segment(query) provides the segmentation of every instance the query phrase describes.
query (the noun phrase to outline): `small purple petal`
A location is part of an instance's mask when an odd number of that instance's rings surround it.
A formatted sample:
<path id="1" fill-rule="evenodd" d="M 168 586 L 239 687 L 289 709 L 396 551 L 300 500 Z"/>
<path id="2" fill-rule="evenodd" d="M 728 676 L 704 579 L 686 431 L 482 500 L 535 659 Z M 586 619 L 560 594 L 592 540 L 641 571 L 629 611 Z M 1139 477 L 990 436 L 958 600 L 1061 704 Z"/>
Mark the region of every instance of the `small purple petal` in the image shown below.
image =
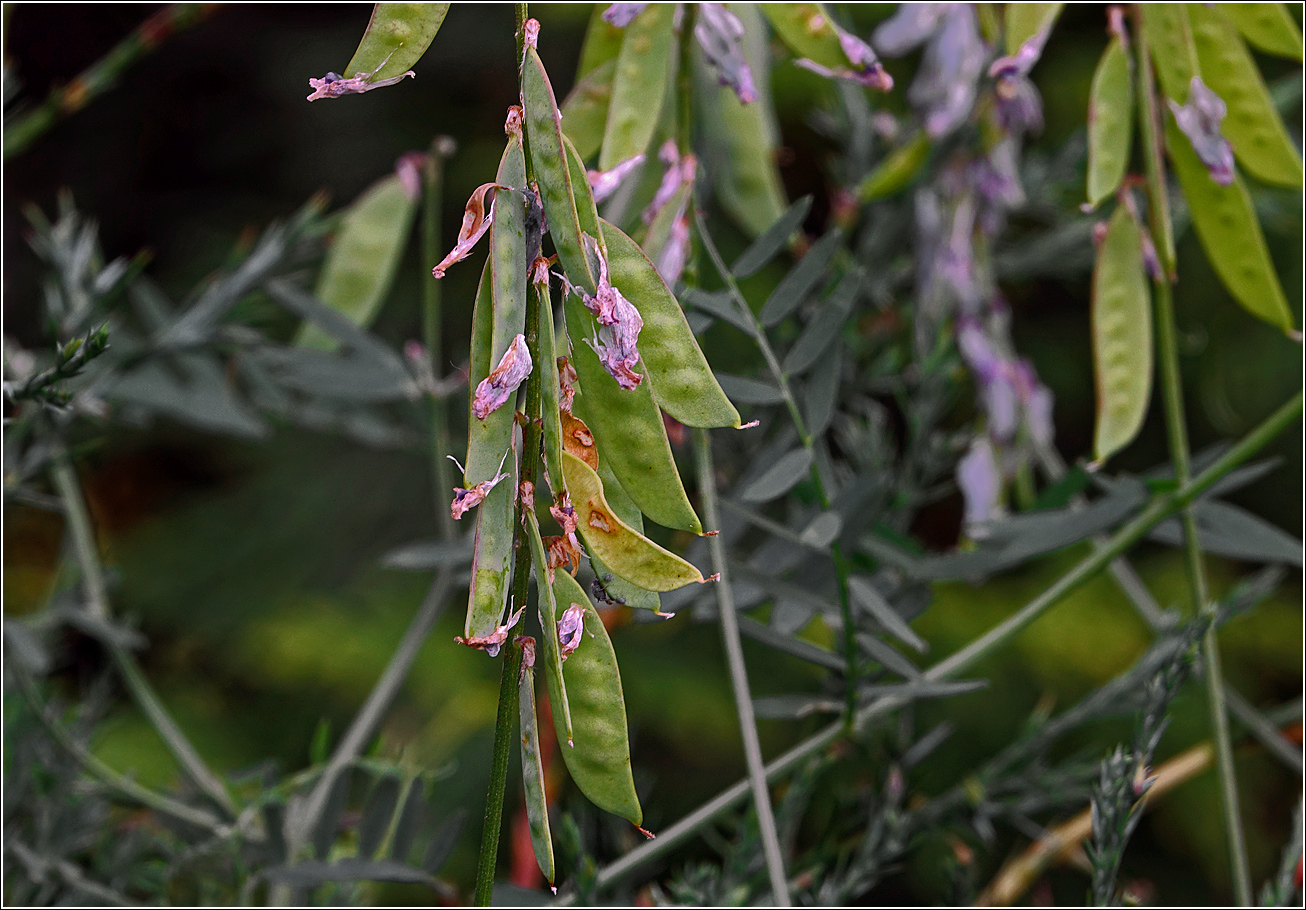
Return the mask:
<path id="1" fill-rule="evenodd" d="M 965 501 L 964 522 L 971 529 L 996 517 L 1002 481 L 993 449 L 987 438 L 979 436 L 971 445 L 967 453 L 958 463 L 956 477 Z"/>
<path id="2" fill-rule="evenodd" d="M 895 13 L 878 26 L 872 40 L 881 55 L 899 58 L 926 41 L 936 32 L 943 18 L 955 4 L 949 3 L 904 3 L 899 5 Z"/>
<path id="3" fill-rule="evenodd" d="M 942 27 L 927 45 L 920 69 L 908 92 L 908 97 L 912 104 L 923 112 L 926 130 L 931 137 L 939 138 L 952 132 L 968 119 L 973 109 L 979 80 L 987 50 L 980 37 L 974 12 L 969 5 L 959 4 L 947 11 Z"/>
<path id="4" fill-rule="evenodd" d="M 695 36 L 704 54 L 706 60 L 716 71 L 719 84 L 728 86 L 734 90 L 741 103 L 750 103 L 757 98 L 751 70 L 744 55 L 742 44 L 744 29 L 742 22 L 721 3 L 700 3 L 698 9 L 699 15 L 695 30 Z"/>
<path id="5" fill-rule="evenodd" d="M 1194 75 L 1191 84 L 1188 104 L 1180 106 L 1170 99 L 1169 105 L 1179 128 L 1189 139 L 1196 154 L 1210 172 L 1212 180 L 1221 185 L 1230 185 L 1234 179 L 1234 159 L 1230 144 L 1221 133 L 1221 123 L 1227 112 L 1225 102 L 1202 82 L 1200 77 Z"/>
<path id="6" fill-rule="evenodd" d="M 680 277 L 688 260 L 690 241 L 689 219 L 687 214 L 681 214 L 672 224 L 666 243 L 654 262 L 655 268 L 668 286 L 673 286 Z"/>
<path id="7" fill-rule="evenodd" d="M 627 3 L 613 3 L 603 12 L 602 17 L 608 23 L 619 28 L 624 28 L 643 12 L 649 3 Z"/>

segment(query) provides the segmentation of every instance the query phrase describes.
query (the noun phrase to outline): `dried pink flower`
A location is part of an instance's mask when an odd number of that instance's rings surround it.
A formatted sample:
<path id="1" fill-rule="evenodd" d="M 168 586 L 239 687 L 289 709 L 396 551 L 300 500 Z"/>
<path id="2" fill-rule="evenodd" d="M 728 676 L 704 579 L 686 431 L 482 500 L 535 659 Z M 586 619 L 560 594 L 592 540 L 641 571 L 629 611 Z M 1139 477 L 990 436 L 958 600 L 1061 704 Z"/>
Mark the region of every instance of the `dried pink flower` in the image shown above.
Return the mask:
<path id="1" fill-rule="evenodd" d="M 466 257 L 475 245 L 488 229 L 493 219 L 492 203 L 487 213 L 485 202 L 486 194 L 491 190 L 499 187 L 494 183 L 488 183 L 480 186 L 474 191 L 467 204 L 455 247 L 433 270 L 434 277 L 438 279 L 443 277 L 448 267 Z"/>
<path id="2" fill-rule="evenodd" d="M 498 364 L 478 386 L 473 399 L 472 411 L 477 420 L 484 420 L 505 403 L 530 373 L 533 365 L 524 336 L 518 333 Z"/>

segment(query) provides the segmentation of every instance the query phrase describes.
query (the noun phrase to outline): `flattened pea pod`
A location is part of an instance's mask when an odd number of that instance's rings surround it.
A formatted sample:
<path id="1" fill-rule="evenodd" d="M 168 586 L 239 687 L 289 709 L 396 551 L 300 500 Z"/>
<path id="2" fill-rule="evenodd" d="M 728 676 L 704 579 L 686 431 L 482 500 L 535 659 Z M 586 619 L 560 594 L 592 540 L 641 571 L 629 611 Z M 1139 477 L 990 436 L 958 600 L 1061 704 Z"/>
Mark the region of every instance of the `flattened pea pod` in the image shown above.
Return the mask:
<path id="1" fill-rule="evenodd" d="M 1303 61 L 1303 39 L 1296 23 L 1283 3 L 1274 2 L 1270 3 L 1221 3 L 1216 6 L 1233 22 L 1244 39 L 1261 51 L 1290 58 L 1299 62 Z"/>
<path id="2" fill-rule="evenodd" d="M 1005 45 L 1007 55 L 1015 55 L 1027 41 L 1051 27 L 1065 3 L 1005 3 Z"/>
<path id="3" fill-rule="evenodd" d="M 538 362 L 535 369 L 541 369 L 540 380 L 545 464 L 551 491 L 555 497 L 562 490 L 561 453 L 563 447 L 561 419 L 559 409 L 559 377 L 556 356 L 556 338 L 553 319 L 552 305 L 546 285 L 536 285 L 535 291 L 539 296 Z"/>
<path id="4" fill-rule="evenodd" d="M 570 177 L 579 228 L 582 233 L 594 238 L 599 244 L 606 256 L 606 245 L 600 229 L 600 220 L 596 205 L 582 158 L 572 142 L 564 136 L 563 147 Z M 595 265 L 586 253 L 586 258 L 592 269 Z"/>
<path id="5" fill-rule="evenodd" d="M 837 69 L 849 66 L 849 61 L 839 42 L 839 30 L 821 3 L 762 3 L 761 9 L 782 41 L 799 57 L 808 59 L 828 69 Z"/>
<path id="6" fill-rule="evenodd" d="M 589 191 L 575 188 L 567 163 L 559 110 L 551 83 L 535 48 L 527 47 L 522 75 L 523 107 L 528 146 L 535 174 L 540 187 L 541 200 L 559 260 L 570 281 L 592 295 L 596 290 L 595 276 L 591 273 L 581 238 L 581 230 L 574 193 Z"/>
<path id="7" fill-rule="evenodd" d="M 616 63 L 610 60 L 598 66 L 576 84 L 561 106 L 561 111 L 564 134 L 575 146 L 582 159 L 590 158 L 601 148 L 612 92 L 612 86 Z"/>
<path id="8" fill-rule="evenodd" d="M 364 35 L 345 72 L 346 77 L 370 73 L 372 81 L 392 78 L 410 69 L 421 57 L 434 39 L 450 7 L 450 3 L 376 3 Z"/>
<path id="9" fill-rule="evenodd" d="M 501 407 L 481 422 L 470 414 L 470 401 L 476 386 L 492 370 L 493 303 L 489 262 L 484 268 L 473 312 L 469 366 L 469 434 L 464 486 L 469 489 L 490 482 L 503 470 L 508 476 L 494 485 L 476 510 L 476 527 L 468 607 L 464 631 L 465 638 L 484 638 L 494 633 L 501 621 L 507 601 L 513 560 L 514 512 L 514 491 L 516 487 L 516 460 L 511 450 L 514 430 L 512 408 Z"/>
<path id="10" fill-rule="evenodd" d="M 603 17 L 606 7 L 600 4 L 595 4 L 583 41 L 576 79 L 579 81 L 603 64 L 615 60 L 620 52 L 625 29 L 607 22 Z"/>
<path id="11" fill-rule="evenodd" d="M 1222 128 L 1240 164 L 1252 175 L 1265 182 L 1301 189 L 1303 182 L 1302 161 L 1275 108 L 1259 71 L 1233 23 L 1220 10 L 1198 3 L 1187 5 L 1203 82 L 1222 98 L 1228 109 Z"/>
<path id="12" fill-rule="evenodd" d="M 701 106 L 704 137 L 709 155 L 710 171 L 716 196 L 730 217 L 752 237 L 758 236 L 784 213 L 787 204 L 777 164 L 778 134 L 768 87 L 769 45 L 761 16 L 755 5 L 733 3 L 728 5 L 744 25 L 743 49 L 757 88 L 757 100 L 743 105 L 733 91 L 719 85 L 714 75 L 709 72 L 700 51 L 696 48 L 693 61 L 695 83 Z"/>
<path id="13" fill-rule="evenodd" d="M 370 325 L 391 288 L 400 258 L 407 243 L 418 201 L 409 197 L 397 175 L 391 175 L 374 184 L 353 202 L 345 214 L 334 243 L 329 250 L 314 292 L 319 299 L 363 327 Z M 335 338 L 311 323 L 305 323 L 296 339 L 298 345 L 333 352 L 339 345 Z"/>
<path id="14" fill-rule="evenodd" d="M 606 500 L 599 475 L 579 458 L 563 452 L 563 468 L 568 492 L 577 517 L 578 529 L 588 547 L 617 575 L 649 591 L 670 591 L 693 582 L 702 583 L 705 579 L 696 567 L 649 540 L 621 521 Z"/>
<path id="15" fill-rule="evenodd" d="M 641 359 L 636 368 L 645 378 L 635 389 L 622 390 L 607 372 L 587 340 L 597 336 L 597 322 L 575 295 L 568 294 L 564 306 L 569 336 L 572 342 L 572 363 L 577 373 L 581 391 L 575 406 L 577 414 L 590 428 L 605 459 L 631 498 L 646 516 L 661 525 L 701 533 L 702 525 L 689 502 L 678 473 L 666 434 L 665 424 L 652 392 L 653 383 Z"/>
<path id="16" fill-rule="evenodd" d="M 537 518 L 533 511 L 526 510 L 525 522 L 531 548 L 537 587 L 539 616 L 542 633 L 546 680 L 548 681 L 555 725 L 561 738 L 568 743 L 572 743 L 574 726 L 567 689 L 562 673 L 563 660 L 560 650 L 557 622 L 565 606 L 559 611 L 550 577 L 568 574 L 560 571 L 550 572 Z"/>
<path id="17" fill-rule="evenodd" d="M 656 130 L 672 67 L 671 62 L 675 49 L 674 21 L 677 8 L 672 4 L 651 4 L 626 27 L 613 79 L 612 92 L 599 160 L 599 169 L 606 171 L 622 161 L 646 151 Z"/>
<path id="18" fill-rule="evenodd" d="M 1089 205 L 1096 206 L 1115 192 L 1123 179 L 1127 168 L 1131 147 L 1134 99 L 1129 56 L 1119 36 L 1113 36 L 1098 64 L 1092 83 L 1088 115 L 1089 148 L 1088 153 L 1087 197 Z"/>
<path id="19" fill-rule="evenodd" d="M 662 612 L 659 594 L 629 582 L 613 573 L 600 558 L 590 551 L 591 563 L 596 576 L 611 600 L 620 600 L 626 606 L 636 609 L 647 609 L 657 613 Z M 642 535 L 644 530 L 643 517 L 638 508 L 626 493 L 606 463 L 600 458 L 597 470 L 602 484 L 605 498 L 617 517 Z"/>
<path id="20" fill-rule="evenodd" d="M 1183 3 L 1143 3 L 1139 7 L 1148 44 L 1162 90 L 1167 97 L 1181 104 L 1187 101 L 1192 78 L 1200 73 L 1187 9 Z"/>
<path id="21" fill-rule="evenodd" d="M 583 794 L 598 807 L 627 819 L 637 826 L 642 822 L 642 811 L 633 782 L 624 698 L 615 652 L 601 620 L 585 593 L 568 573 L 555 572 L 554 599 L 565 609 L 573 604 L 584 607 L 582 641 L 568 658 L 563 669 L 566 685 L 572 696 L 574 744 L 562 746 L 560 750 L 571 777 Z"/>
<path id="22" fill-rule="evenodd" d="M 540 869 L 551 886 L 555 877 L 555 864 L 549 824 L 544 772 L 540 746 L 534 684 L 534 673 L 531 667 L 523 665 L 519 688 L 519 707 L 524 795 L 533 851 Z"/>
<path id="23" fill-rule="evenodd" d="M 494 220 L 490 230 L 490 258 L 494 303 L 494 326 L 492 364 L 497 364 L 517 336 L 525 331 L 526 298 L 530 264 L 527 260 L 525 199 L 522 191 L 526 185 L 525 161 L 519 137 L 511 136 L 508 142 L 496 176 L 498 187 L 494 189 Z"/>
<path id="24" fill-rule="evenodd" d="M 1093 277 L 1092 310 L 1092 331 L 1097 409 L 1094 443 L 1095 459 L 1100 462 L 1127 445 L 1137 435 L 1149 406 L 1152 371 L 1152 350 L 1150 299 L 1142 254 L 1140 229 L 1125 205 L 1118 205 L 1109 223 L 1105 237 L 1098 251 Z"/>
<path id="25" fill-rule="evenodd" d="M 1224 187 L 1215 182 L 1171 117 L 1166 117 L 1166 145 L 1199 239 L 1213 268 L 1236 301 L 1257 317 L 1288 332 L 1293 329 L 1292 315 L 1274 269 L 1251 199 L 1241 175 L 1236 174 L 1233 183 Z"/>
<path id="26" fill-rule="evenodd" d="M 738 427 L 741 422 L 739 414 L 721 389 L 687 322 L 681 307 L 653 265 L 635 242 L 618 228 L 605 221 L 601 226 L 608 252 L 610 281 L 638 308 L 644 323 L 638 340 L 642 359 L 651 376 L 653 397 L 660 407 L 680 422 L 692 427 Z"/>

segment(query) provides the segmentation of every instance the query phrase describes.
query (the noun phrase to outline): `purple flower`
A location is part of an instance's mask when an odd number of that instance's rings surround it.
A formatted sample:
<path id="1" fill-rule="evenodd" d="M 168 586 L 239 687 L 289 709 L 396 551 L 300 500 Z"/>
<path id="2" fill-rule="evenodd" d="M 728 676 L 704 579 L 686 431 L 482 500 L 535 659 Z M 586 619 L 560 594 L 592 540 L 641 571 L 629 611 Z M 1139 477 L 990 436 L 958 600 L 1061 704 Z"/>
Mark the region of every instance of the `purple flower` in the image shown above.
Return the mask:
<path id="1" fill-rule="evenodd" d="M 602 19 L 610 24 L 619 28 L 624 28 L 643 12 L 649 3 L 612 3 L 602 15 Z"/>
<path id="2" fill-rule="evenodd" d="M 698 8 L 698 19 L 695 28 L 695 35 L 707 61 L 716 71 L 719 84 L 728 86 L 734 90 L 741 103 L 748 104 L 756 99 L 756 93 L 750 68 L 744 55 L 742 44 L 744 29 L 742 22 L 721 3 L 701 3 Z"/>
<path id="3" fill-rule="evenodd" d="M 986 436 L 980 436 L 973 441 L 967 453 L 958 463 L 956 477 L 965 501 L 964 522 L 971 531 L 996 517 L 998 513 L 998 503 L 1002 482 L 993 448 Z"/>
<path id="4" fill-rule="evenodd" d="M 522 334 L 518 334 L 503 355 L 500 362 L 477 387 L 473 400 L 472 411 L 477 420 L 484 420 L 506 402 L 530 373 L 533 365 L 527 344 Z"/>
<path id="5" fill-rule="evenodd" d="M 1041 132 L 1043 125 L 1043 115 L 1041 97 L 1037 89 L 1026 75 L 1019 75 L 998 81 L 995 90 L 996 107 L 999 123 L 1010 133 Z"/>
<path id="6" fill-rule="evenodd" d="M 587 178 L 591 188 L 593 197 L 595 202 L 601 202 L 613 193 L 631 172 L 644 161 L 644 154 L 640 153 L 616 164 L 613 168 L 604 172 L 593 170 L 587 171 Z"/>
<path id="7" fill-rule="evenodd" d="M 683 212 L 673 222 L 665 245 L 656 258 L 654 264 L 659 274 L 668 286 L 674 285 L 681 275 L 688 260 L 690 244 L 689 215 Z"/>
<path id="8" fill-rule="evenodd" d="M 1199 76 L 1194 76 L 1191 83 L 1188 104 L 1179 106 L 1172 99 L 1168 102 L 1180 130 L 1188 137 L 1195 153 L 1210 172 L 1212 180 L 1221 185 L 1230 185 L 1234 179 L 1234 159 L 1230 144 L 1221 133 L 1221 123 L 1227 111 L 1224 101 L 1203 83 Z"/>
<path id="9" fill-rule="evenodd" d="M 878 26 L 873 37 L 874 44 L 881 54 L 890 57 L 901 57 L 933 36 L 941 20 L 958 4 L 952 3 L 904 3 L 899 5 L 895 13 Z"/>
<path id="10" fill-rule="evenodd" d="M 970 6 L 960 4 L 948 10 L 941 27 L 927 45 L 919 72 L 908 92 L 908 97 L 912 104 L 923 111 L 925 127 L 930 136 L 937 138 L 950 134 L 969 117 L 974 106 L 979 76 L 982 72 L 986 50 L 978 31 L 975 15 Z"/>
<path id="11" fill-rule="evenodd" d="M 582 238 L 588 255 L 598 262 L 599 270 L 596 293 L 592 296 L 566 282 L 569 290 L 581 297 L 583 303 L 595 316 L 599 324 L 597 337 L 588 342 L 595 351 L 604 367 L 623 389 L 630 390 L 638 386 L 643 377 L 632 369 L 639 360 L 637 343 L 643 322 L 638 310 L 610 283 L 607 261 L 597 241 L 585 233 Z"/>

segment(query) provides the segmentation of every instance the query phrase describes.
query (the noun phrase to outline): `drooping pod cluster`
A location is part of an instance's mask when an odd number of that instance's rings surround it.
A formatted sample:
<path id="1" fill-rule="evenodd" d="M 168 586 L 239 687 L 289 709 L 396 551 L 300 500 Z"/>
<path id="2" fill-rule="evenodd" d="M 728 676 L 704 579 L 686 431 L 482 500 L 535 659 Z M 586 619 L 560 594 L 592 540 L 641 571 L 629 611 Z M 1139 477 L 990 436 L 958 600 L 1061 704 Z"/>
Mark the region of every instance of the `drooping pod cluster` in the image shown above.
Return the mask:
<path id="1" fill-rule="evenodd" d="M 557 98 L 534 45 L 539 26 L 529 21 L 522 64 L 522 98 L 507 119 L 508 142 L 496 174 L 471 197 L 455 247 L 435 271 L 438 278 L 488 236 L 489 252 L 473 315 L 469 384 L 469 442 L 464 476 L 452 506 L 457 517 L 475 508 L 474 561 L 463 643 L 495 654 L 508 639 L 523 605 L 510 603 L 515 533 L 527 535 L 538 593 L 540 639 L 530 647 L 532 668 L 522 675 L 521 725 L 531 832 L 542 870 L 552 879 L 552 858 L 540 771 L 533 685 L 535 656 L 539 657 L 565 762 L 577 786 L 596 804 L 637 824 L 643 819 L 631 772 L 625 710 L 615 653 L 593 602 L 575 575 L 587 562 L 594 571 L 596 596 L 603 601 L 658 611 L 658 592 L 706 581 L 698 569 L 644 536 L 644 517 L 668 527 L 702 533 L 702 525 L 690 503 L 673 458 L 663 413 L 695 427 L 739 427 L 740 417 L 717 383 L 675 297 L 639 244 L 598 216 L 585 161 L 562 130 Z M 524 419 L 540 420 L 546 491 L 518 481 L 522 451 L 522 414 L 515 421 L 517 390 L 534 371 L 540 371 L 540 412 Z M 640 124 L 608 121 L 614 149 L 649 143 Z M 527 294 L 537 295 L 539 322 L 534 352 L 525 343 Z M 566 295 L 557 327 L 550 287 L 553 274 Z M 539 246 L 544 229 L 557 256 L 545 259 Z M 641 26 L 660 32 L 666 11 Z M 542 520 L 557 524 L 557 533 L 543 534 Z"/>

